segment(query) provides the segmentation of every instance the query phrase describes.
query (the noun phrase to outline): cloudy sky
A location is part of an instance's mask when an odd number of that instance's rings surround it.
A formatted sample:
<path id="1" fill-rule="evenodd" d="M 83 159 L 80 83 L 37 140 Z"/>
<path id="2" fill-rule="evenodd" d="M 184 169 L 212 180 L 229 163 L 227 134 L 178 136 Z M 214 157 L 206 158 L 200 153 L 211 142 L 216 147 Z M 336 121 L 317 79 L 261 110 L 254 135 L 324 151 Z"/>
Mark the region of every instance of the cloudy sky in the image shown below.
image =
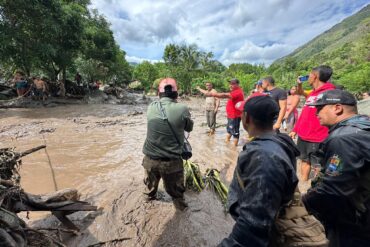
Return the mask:
<path id="1" fill-rule="evenodd" d="M 276 59 L 288 54 L 345 18 L 355 13 L 368 4 L 370 0 L 239 0 L 203 0 L 199 1 L 179 0 L 92 0 L 91 8 L 95 8 L 108 19 L 111 25 L 115 38 L 123 50 L 127 52 L 126 59 L 131 62 L 139 62 L 143 60 L 157 61 L 162 59 L 164 48 L 168 43 L 176 43 L 197 44 L 200 49 L 208 52 L 212 50 L 216 59 L 227 65 L 234 63 L 264 63 L 268 65 Z"/>

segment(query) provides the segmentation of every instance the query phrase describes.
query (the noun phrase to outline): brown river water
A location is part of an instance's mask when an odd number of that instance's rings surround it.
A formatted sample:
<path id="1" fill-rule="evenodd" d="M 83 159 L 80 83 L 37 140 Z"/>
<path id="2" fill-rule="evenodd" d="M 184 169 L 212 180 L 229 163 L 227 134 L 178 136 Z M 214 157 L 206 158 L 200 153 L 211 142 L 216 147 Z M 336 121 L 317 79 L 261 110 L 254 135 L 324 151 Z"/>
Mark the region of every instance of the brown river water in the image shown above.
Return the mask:
<path id="1" fill-rule="evenodd" d="M 50 108 L 18 109 L 0 109 L 0 147 L 15 147 L 18 152 L 40 145 L 46 144 L 47 148 L 22 158 L 21 177 L 21 184 L 26 192 L 37 194 L 47 193 L 64 188 L 77 188 L 81 194 L 81 198 L 99 207 L 98 212 L 77 212 L 68 217 L 83 230 L 81 235 L 75 236 L 64 234 L 66 246 L 102 246 L 93 244 L 109 241 L 106 246 L 215 246 L 230 233 L 234 222 L 230 216 L 224 213 L 223 207 L 215 194 L 208 190 L 198 193 L 187 191 L 185 196 L 190 208 L 184 212 L 176 211 L 169 196 L 165 193 L 162 186 L 160 190 L 161 200 L 146 203 L 142 194 L 143 188 L 142 147 L 146 133 L 146 105 L 127 105 L 88 104 L 84 105 L 69 105 Z M 193 149 L 192 161 L 198 163 L 203 172 L 208 168 L 216 168 L 221 171 L 221 176 L 227 186 L 231 181 L 238 154 L 246 140 L 246 132 L 242 132 L 241 143 L 236 147 L 224 141 L 226 133 L 225 101 L 222 101 L 218 118 L 218 127 L 215 135 L 210 137 L 206 134 L 207 128 L 203 109 L 204 99 L 193 98 L 182 102 L 190 106 L 195 125 L 189 139 Z M 39 213 L 31 212 L 28 222 L 33 227 L 56 227 L 59 223 L 48 213 Z"/>

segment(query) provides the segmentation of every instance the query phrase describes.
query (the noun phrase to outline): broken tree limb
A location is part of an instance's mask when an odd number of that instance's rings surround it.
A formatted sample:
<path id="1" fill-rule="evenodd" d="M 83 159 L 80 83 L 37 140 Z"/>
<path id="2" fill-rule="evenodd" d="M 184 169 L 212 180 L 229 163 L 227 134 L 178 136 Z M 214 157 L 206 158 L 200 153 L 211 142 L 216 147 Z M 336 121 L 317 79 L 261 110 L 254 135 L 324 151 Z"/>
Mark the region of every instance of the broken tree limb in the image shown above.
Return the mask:
<path id="1" fill-rule="evenodd" d="M 23 152 L 19 153 L 19 157 L 22 157 L 37 151 L 41 149 L 46 148 L 46 145 L 40 145 L 40 146 L 33 148 L 30 149 Z"/>
<path id="2" fill-rule="evenodd" d="M 106 241 L 102 241 L 91 245 L 86 246 L 88 247 L 96 247 L 109 243 L 115 243 L 124 241 L 129 240 L 132 238 L 123 237 L 125 238 L 118 238 Z"/>

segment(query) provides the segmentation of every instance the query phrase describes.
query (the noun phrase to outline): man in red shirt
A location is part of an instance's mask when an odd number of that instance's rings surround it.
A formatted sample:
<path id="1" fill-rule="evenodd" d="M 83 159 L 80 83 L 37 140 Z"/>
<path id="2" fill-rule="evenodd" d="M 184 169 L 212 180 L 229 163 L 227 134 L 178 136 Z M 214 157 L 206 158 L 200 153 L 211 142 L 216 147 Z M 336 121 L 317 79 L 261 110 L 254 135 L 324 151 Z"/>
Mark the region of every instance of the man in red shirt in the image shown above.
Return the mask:
<path id="1" fill-rule="evenodd" d="M 237 146 L 238 144 L 240 132 L 240 126 L 241 116 L 242 112 L 235 108 L 235 105 L 239 102 L 244 101 L 244 94 L 242 89 L 239 85 L 239 80 L 234 78 L 229 81 L 230 92 L 224 93 L 219 93 L 209 92 L 198 87 L 197 88 L 200 92 L 206 96 L 221 98 L 228 98 L 226 107 L 227 119 L 227 135 L 226 140 L 228 143 L 233 135 L 234 141 L 234 145 Z"/>
<path id="2" fill-rule="evenodd" d="M 312 69 L 309 75 L 308 82 L 313 89 L 308 95 L 302 88 L 302 82 L 298 77 L 298 94 L 306 96 L 306 101 L 299 118 L 292 131 L 289 135 L 294 139 L 297 134 L 298 136 L 297 146 L 300 152 L 301 166 L 301 181 L 308 181 L 311 168 L 311 164 L 318 164 L 318 162 L 312 154 L 317 151 L 320 143 L 328 137 L 328 128 L 321 125 L 316 115 L 316 108 L 308 105 L 316 101 L 317 96 L 324 91 L 336 89 L 334 85 L 328 82 L 332 74 L 332 68 L 326 65 L 322 65 Z"/>

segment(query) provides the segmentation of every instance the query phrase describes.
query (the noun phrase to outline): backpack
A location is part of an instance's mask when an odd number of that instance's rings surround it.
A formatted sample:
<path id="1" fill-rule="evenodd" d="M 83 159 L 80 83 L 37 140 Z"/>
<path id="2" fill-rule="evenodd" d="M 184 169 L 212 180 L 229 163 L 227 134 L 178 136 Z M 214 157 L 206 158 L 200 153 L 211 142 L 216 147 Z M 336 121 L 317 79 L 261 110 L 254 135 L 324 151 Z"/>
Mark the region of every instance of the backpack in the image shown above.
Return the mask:
<path id="1" fill-rule="evenodd" d="M 324 247 L 328 246 L 328 241 L 326 238 L 324 227 L 314 216 L 308 214 L 306 209 L 301 202 L 301 194 L 298 189 L 298 187 L 296 187 L 293 198 L 287 205 L 283 205 L 276 217 L 274 226 L 272 230 L 269 243 L 269 247 Z M 239 184 L 244 191 L 245 186 L 236 168 L 236 176 Z"/>
<path id="2" fill-rule="evenodd" d="M 328 240 L 326 239 L 324 227 L 322 225 L 313 215 L 309 215 L 305 207 L 295 203 L 284 207 L 283 206 L 275 220 L 275 225 L 273 231 L 273 237 L 270 243 L 275 247 L 323 247 L 328 245 Z"/>

